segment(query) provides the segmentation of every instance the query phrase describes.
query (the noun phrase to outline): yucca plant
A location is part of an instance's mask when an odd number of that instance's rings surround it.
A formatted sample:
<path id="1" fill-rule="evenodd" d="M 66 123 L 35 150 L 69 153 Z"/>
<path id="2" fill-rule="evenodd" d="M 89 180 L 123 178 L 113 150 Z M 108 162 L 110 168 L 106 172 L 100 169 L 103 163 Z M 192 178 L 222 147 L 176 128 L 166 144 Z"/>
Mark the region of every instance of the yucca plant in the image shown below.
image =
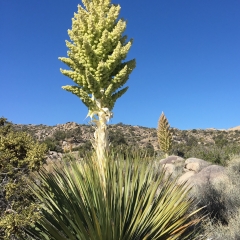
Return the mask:
<path id="1" fill-rule="evenodd" d="M 42 217 L 39 222 L 35 223 L 25 231 L 35 239 L 52 239 L 56 240 L 63 239 L 75 240 L 77 239 L 86 240 L 130 240 L 157 239 L 161 240 L 172 239 L 189 239 L 189 235 L 179 238 L 189 227 L 197 225 L 201 219 L 190 220 L 198 210 L 189 214 L 188 210 L 194 199 L 188 197 L 189 189 L 186 184 L 176 185 L 176 181 L 171 181 L 168 179 L 164 178 L 164 171 L 160 175 L 153 172 L 150 164 L 136 158 L 123 160 L 123 158 L 111 156 L 107 158 L 107 166 L 105 171 L 106 183 L 106 188 L 101 184 L 102 178 L 96 170 L 97 166 L 94 157 L 87 159 L 87 161 L 64 163 L 62 167 L 54 166 L 54 171 L 50 173 L 43 169 L 37 176 L 40 180 L 40 184 L 31 184 L 30 187 L 42 203 Z"/>
<path id="2" fill-rule="evenodd" d="M 110 0 L 82 0 L 83 5 L 78 5 L 78 12 L 74 14 L 72 21 L 72 29 L 68 30 L 70 41 L 65 41 L 68 48 L 68 57 L 58 58 L 70 68 L 66 70 L 61 69 L 62 74 L 72 79 L 76 83 L 72 86 L 63 86 L 63 88 L 79 97 L 89 110 L 88 113 L 96 127 L 92 141 L 98 160 L 99 169 L 97 170 L 102 174 L 103 184 L 105 186 L 103 170 L 105 166 L 105 155 L 109 149 L 107 122 L 114 116 L 112 111 L 116 101 L 119 98 L 127 91 L 128 87 L 123 87 L 127 81 L 136 64 L 135 59 L 126 61 L 125 60 L 132 45 L 132 39 L 127 42 L 127 37 L 124 33 L 126 26 L 126 21 L 119 17 L 121 6 L 118 4 L 112 4 Z"/>
<path id="3" fill-rule="evenodd" d="M 168 157 L 170 151 L 172 147 L 172 134 L 170 130 L 170 126 L 166 117 L 163 112 L 162 113 L 159 119 L 158 124 L 157 133 L 159 146 L 161 150 L 162 151 L 164 152 L 166 157 Z"/>

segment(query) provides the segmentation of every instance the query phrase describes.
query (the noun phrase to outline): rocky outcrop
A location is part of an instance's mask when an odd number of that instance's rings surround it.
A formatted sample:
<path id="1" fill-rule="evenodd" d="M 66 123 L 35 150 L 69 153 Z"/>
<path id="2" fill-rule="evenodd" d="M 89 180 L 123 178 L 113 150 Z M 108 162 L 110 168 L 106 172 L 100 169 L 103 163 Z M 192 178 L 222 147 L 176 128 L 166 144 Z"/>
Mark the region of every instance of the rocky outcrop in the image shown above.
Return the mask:
<path id="1" fill-rule="evenodd" d="M 176 172 L 176 168 L 180 165 L 183 165 L 184 163 L 184 159 L 182 157 L 176 156 L 170 156 L 165 159 L 160 160 L 160 164 L 162 165 L 165 170 L 165 172 L 167 175 L 174 174 Z"/>
<path id="2" fill-rule="evenodd" d="M 214 185 L 219 184 L 221 184 L 221 182 L 225 182 L 228 180 L 227 173 L 224 167 L 216 165 L 211 164 L 211 163 L 201 159 L 195 158 L 189 158 L 185 160 L 184 159 L 177 156 L 169 156 L 168 158 L 160 160 L 159 162 L 165 170 L 167 175 L 171 174 L 176 176 L 175 172 L 177 168 L 180 173 L 178 181 L 177 180 L 178 184 L 183 184 L 181 183 L 186 182 L 191 186 L 202 186 L 202 185 L 210 183 Z M 179 170 L 179 166 L 182 166 L 182 172 L 180 171 Z"/>
<path id="3" fill-rule="evenodd" d="M 170 156 L 164 159 L 161 159 L 160 162 L 162 164 L 172 164 L 184 161 L 184 158 L 177 156 L 171 155 L 173 156 Z"/>
<path id="4" fill-rule="evenodd" d="M 179 184 L 181 184 L 188 181 L 191 177 L 195 175 L 195 172 L 194 171 L 190 171 L 185 173 L 181 176 L 180 176 L 177 182 Z"/>
<path id="5" fill-rule="evenodd" d="M 202 169 L 212 164 L 204 160 L 197 158 L 188 158 L 187 160 L 186 158 L 184 170 L 186 172 L 190 171 L 194 171 L 196 173 L 200 172 Z"/>
<path id="6" fill-rule="evenodd" d="M 225 168 L 221 166 L 215 165 L 211 165 L 202 169 L 201 171 L 190 178 L 189 178 L 188 182 L 192 185 L 198 185 L 200 186 L 209 183 L 216 185 L 221 184 L 221 182 L 224 182 L 228 180 L 227 174 Z"/>

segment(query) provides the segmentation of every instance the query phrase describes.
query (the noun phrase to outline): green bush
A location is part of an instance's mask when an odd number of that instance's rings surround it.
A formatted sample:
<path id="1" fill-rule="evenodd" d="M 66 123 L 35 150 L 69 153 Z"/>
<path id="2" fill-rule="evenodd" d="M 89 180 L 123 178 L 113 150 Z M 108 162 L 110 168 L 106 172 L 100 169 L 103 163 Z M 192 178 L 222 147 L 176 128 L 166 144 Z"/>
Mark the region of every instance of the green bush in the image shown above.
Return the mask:
<path id="1" fill-rule="evenodd" d="M 65 140 L 66 136 L 66 133 L 64 131 L 58 130 L 54 132 L 53 137 L 58 141 Z"/>
<path id="2" fill-rule="evenodd" d="M 116 147 L 120 145 L 127 145 L 127 143 L 125 139 L 124 134 L 119 130 L 114 131 L 110 130 L 109 133 L 109 140 L 111 144 L 111 146 Z"/>
<path id="3" fill-rule="evenodd" d="M 223 134 L 219 134 L 221 135 L 216 135 L 218 136 L 214 137 L 213 138 L 215 142 L 216 146 L 221 148 L 227 145 L 228 144 L 228 140 L 226 138 Z"/>
<path id="4" fill-rule="evenodd" d="M 28 190 L 27 183 L 30 173 L 39 170 L 40 166 L 45 162 L 46 145 L 37 143 L 27 132 L 14 132 L 10 123 L 9 124 L 5 118 L 0 118 L 0 239 L 4 239 L 8 240 L 13 239 L 21 239 L 19 238 L 27 239 L 22 229 L 31 222 L 35 221 L 40 217 L 37 210 L 39 205 L 35 200 L 35 196 Z"/>
<path id="5" fill-rule="evenodd" d="M 216 146 L 205 146 L 199 145 L 192 148 L 185 154 L 185 158 L 196 157 L 212 163 L 214 164 L 225 165 L 227 160 L 229 159 L 229 156 L 223 148 L 220 148 Z"/>
<path id="6" fill-rule="evenodd" d="M 151 157 L 156 155 L 153 145 L 149 142 L 150 143 L 147 143 L 146 147 L 143 149 L 146 151 L 146 155 L 148 156 L 152 156 Z"/>
<path id="7" fill-rule="evenodd" d="M 224 166 L 226 166 L 227 162 L 231 159 L 231 156 L 238 154 L 240 154 L 240 145 L 235 143 L 228 143 L 228 144 L 221 147 L 220 147 L 216 145 L 207 145 L 195 144 L 191 145 L 182 144 L 184 143 L 178 144 L 174 143 L 173 146 L 172 150 L 172 154 L 180 156 L 186 158 L 194 157 L 199 158 L 212 163 L 214 164 L 218 164 Z M 191 143 L 195 142 L 195 140 L 190 141 Z"/>
<path id="8" fill-rule="evenodd" d="M 58 147 L 57 149 L 57 142 L 52 138 L 48 137 L 43 141 L 46 145 L 48 150 L 53 151 L 57 151 Z"/>
<path id="9" fill-rule="evenodd" d="M 80 127 L 75 128 L 73 131 L 72 129 L 72 134 L 77 141 L 82 140 L 82 131 Z"/>
<path id="10" fill-rule="evenodd" d="M 76 148 L 73 148 L 72 151 L 77 151 L 79 152 L 79 156 L 82 158 L 93 151 L 93 147 L 91 141 L 87 140 L 89 141 L 87 141 L 83 144 L 80 146 Z"/>

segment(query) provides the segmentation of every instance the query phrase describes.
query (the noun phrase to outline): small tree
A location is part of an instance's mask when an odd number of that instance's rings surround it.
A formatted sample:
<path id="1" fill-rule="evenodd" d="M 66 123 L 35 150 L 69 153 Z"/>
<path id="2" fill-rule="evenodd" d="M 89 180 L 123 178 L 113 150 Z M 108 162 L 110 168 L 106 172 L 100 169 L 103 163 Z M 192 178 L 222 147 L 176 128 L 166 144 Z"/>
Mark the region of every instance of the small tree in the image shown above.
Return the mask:
<path id="1" fill-rule="evenodd" d="M 26 180 L 31 172 L 39 169 L 39 167 L 45 162 L 45 154 L 47 149 L 45 144 L 36 143 L 32 137 L 25 132 L 14 132 L 12 126 L 5 118 L 0 118 L 0 239 L 27 239 L 24 233 L 23 228 L 30 223 L 34 222 L 40 217 L 36 209 L 40 206 L 36 202 L 33 194 L 29 191 Z"/>
<path id="2" fill-rule="evenodd" d="M 131 72 L 135 67 L 135 60 L 131 60 L 126 62 L 122 62 L 126 57 L 129 50 L 132 44 L 132 40 L 127 42 L 127 36 L 122 35 L 126 27 L 126 21 L 118 18 L 120 10 L 120 6 L 115 4 L 111 4 L 111 0 L 82 0 L 84 6 L 78 5 L 78 12 L 74 14 L 72 21 L 72 29 L 67 31 L 72 42 L 66 41 L 66 44 L 69 49 L 68 53 L 68 57 L 60 57 L 59 59 L 70 67 L 70 71 L 61 69 L 62 74 L 72 79 L 76 85 L 72 86 L 63 86 L 64 89 L 78 96 L 88 108 L 88 114 L 96 125 L 96 129 L 94 136 L 93 146 L 95 150 L 99 164 L 101 173 L 104 168 L 104 156 L 109 148 L 107 127 L 107 123 L 113 115 L 111 112 L 117 99 L 123 95 L 127 91 L 128 87 L 123 88 L 119 90 L 127 81 Z"/>
<path id="3" fill-rule="evenodd" d="M 158 122 L 158 126 L 157 133 L 159 146 L 162 151 L 166 154 L 166 158 L 168 156 L 172 146 L 172 134 L 170 131 L 170 126 L 167 119 L 164 114 L 163 111 L 160 117 Z"/>

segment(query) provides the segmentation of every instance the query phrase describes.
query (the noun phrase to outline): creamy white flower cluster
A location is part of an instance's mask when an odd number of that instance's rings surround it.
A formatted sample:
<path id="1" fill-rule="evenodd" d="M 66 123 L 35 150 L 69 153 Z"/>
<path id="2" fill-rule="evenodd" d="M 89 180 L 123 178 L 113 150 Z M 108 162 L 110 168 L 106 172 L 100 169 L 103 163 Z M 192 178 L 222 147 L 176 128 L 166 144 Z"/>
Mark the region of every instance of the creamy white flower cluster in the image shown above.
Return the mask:
<path id="1" fill-rule="evenodd" d="M 99 108 L 99 103 L 101 108 L 105 108 L 112 110 L 117 99 L 123 95 L 127 91 L 128 87 L 118 90 L 125 84 L 128 79 L 130 74 L 135 67 L 135 60 L 131 60 L 126 62 L 122 62 L 126 57 L 129 50 L 132 44 L 132 40 L 126 42 L 127 37 L 122 35 L 126 28 L 126 23 L 123 19 L 118 19 L 120 10 L 120 6 L 111 4 L 111 0 L 82 0 L 84 6 L 78 6 L 78 12 L 74 14 L 72 21 L 72 29 L 67 31 L 71 40 L 65 42 L 69 49 L 68 53 L 68 57 L 60 57 L 59 59 L 70 67 L 70 70 L 59 69 L 62 73 L 72 79 L 76 84 L 76 86 L 63 86 L 64 89 L 78 96 L 88 108 L 92 112 L 96 112 Z"/>

